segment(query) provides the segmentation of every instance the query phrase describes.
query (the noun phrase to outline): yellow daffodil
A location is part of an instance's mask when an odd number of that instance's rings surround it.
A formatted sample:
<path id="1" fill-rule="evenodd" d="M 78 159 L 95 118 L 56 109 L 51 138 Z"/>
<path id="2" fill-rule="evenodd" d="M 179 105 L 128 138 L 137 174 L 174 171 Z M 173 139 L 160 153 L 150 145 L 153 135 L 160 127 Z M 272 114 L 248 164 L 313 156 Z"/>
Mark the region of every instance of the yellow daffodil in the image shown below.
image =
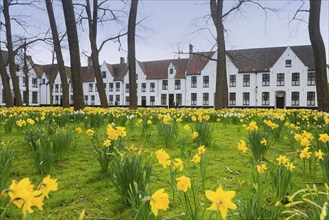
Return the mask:
<path id="1" fill-rule="evenodd" d="M 79 135 L 82 131 L 83 130 L 79 127 L 76 127 L 78 128 L 75 128 L 75 130 Z"/>
<path id="2" fill-rule="evenodd" d="M 177 158 L 175 158 L 173 164 L 174 169 L 180 169 L 178 170 L 182 171 L 184 167 L 184 163 L 181 159 Z"/>
<path id="3" fill-rule="evenodd" d="M 329 135 L 327 134 L 320 134 L 319 140 L 324 143 L 327 143 L 329 140 Z"/>
<path id="4" fill-rule="evenodd" d="M 324 153 L 320 150 L 316 151 L 315 152 L 315 157 L 319 159 L 323 160 Z"/>
<path id="5" fill-rule="evenodd" d="M 163 188 L 162 188 L 158 190 L 151 196 L 150 200 L 150 204 L 152 212 L 156 217 L 158 214 L 158 210 L 161 210 L 166 211 L 169 207 L 169 197 L 167 193 L 166 194 Z"/>
<path id="6" fill-rule="evenodd" d="M 296 141 L 302 141 L 300 140 L 304 137 L 300 134 L 296 134 L 295 133 L 294 138 Z"/>
<path id="7" fill-rule="evenodd" d="M 267 145 L 267 140 L 264 138 L 262 138 L 260 142 L 262 145 Z"/>
<path id="8" fill-rule="evenodd" d="M 212 204 L 207 210 L 219 211 L 221 213 L 221 217 L 224 219 L 226 219 L 228 209 L 230 209 L 234 210 L 238 207 L 232 202 L 232 200 L 236 193 L 235 191 L 225 191 L 223 190 L 221 184 L 220 187 L 215 191 L 208 190 L 206 191 L 205 192 L 207 199 L 209 199 L 212 203 Z"/>
<path id="9" fill-rule="evenodd" d="M 198 132 L 194 131 L 192 135 L 192 139 L 194 139 L 198 137 L 199 136 Z"/>
<path id="10" fill-rule="evenodd" d="M 309 147 L 305 147 L 300 153 L 300 158 L 303 159 L 309 159 L 311 156 L 312 152 L 309 151 Z"/>
<path id="11" fill-rule="evenodd" d="M 206 149 L 204 145 L 200 146 L 197 150 L 198 150 L 198 154 L 200 155 L 204 153 L 205 153 Z"/>
<path id="12" fill-rule="evenodd" d="M 248 149 L 248 148 L 244 140 L 240 140 L 240 142 L 238 144 L 238 150 L 242 151 L 244 154 Z"/>
<path id="13" fill-rule="evenodd" d="M 151 125 L 152 123 L 152 121 L 151 120 L 147 120 L 147 125 Z"/>
<path id="14" fill-rule="evenodd" d="M 300 142 L 301 146 L 306 147 L 310 146 L 310 141 L 306 138 L 302 138 Z"/>
<path id="15" fill-rule="evenodd" d="M 286 166 L 286 167 L 289 171 L 293 171 L 293 170 L 295 167 L 293 163 L 291 162 L 287 162 L 285 166 Z"/>
<path id="16" fill-rule="evenodd" d="M 284 165 L 288 162 L 289 162 L 289 160 L 286 156 L 278 155 L 280 156 L 276 159 L 278 162 L 280 166 L 281 164 Z"/>
<path id="17" fill-rule="evenodd" d="M 196 164 L 200 163 L 201 159 L 202 158 L 198 155 L 200 154 L 196 154 L 192 159 L 191 162 L 195 163 Z"/>
<path id="18" fill-rule="evenodd" d="M 263 171 L 267 170 L 267 165 L 263 163 L 259 165 L 257 165 L 257 171 L 259 174 L 265 172 Z"/>
<path id="19" fill-rule="evenodd" d="M 176 181 L 178 181 L 177 184 L 177 188 L 182 191 L 185 192 L 187 192 L 188 189 L 191 188 L 191 179 L 185 176 L 180 176 L 182 177 L 176 178 Z"/>
<path id="20" fill-rule="evenodd" d="M 45 177 L 40 185 L 39 189 L 46 197 L 46 198 L 50 197 L 48 195 L 50 191 L 56 191 L 58 190 L 58 186 L 57 179 L 54 179 L 50 177 L 50 175 L 46 176 L 48 177 Z"/>
<path id="21" fill-rule="evenodd" d="M 163 165 L 164 169 L 165 168 L 171 164 L 170 157 L 163 149 L 159 149 L 161 150 L 156 151 L 156 158 L 158 159 L 159 163 Z"/>
<path id="22" fill-rule="evenodd" d="M 103 146 L 106 147 L 112 146 L 111 145 L 111 140 L 107 139 L 103 142 Z"/>
<path id="23" fill-rule="evenodd" d="M 86 132 L 87 135 L 89 136 L 93 136 L 95 133 L 95 131 L 91 129 L 88 129 Z"/>

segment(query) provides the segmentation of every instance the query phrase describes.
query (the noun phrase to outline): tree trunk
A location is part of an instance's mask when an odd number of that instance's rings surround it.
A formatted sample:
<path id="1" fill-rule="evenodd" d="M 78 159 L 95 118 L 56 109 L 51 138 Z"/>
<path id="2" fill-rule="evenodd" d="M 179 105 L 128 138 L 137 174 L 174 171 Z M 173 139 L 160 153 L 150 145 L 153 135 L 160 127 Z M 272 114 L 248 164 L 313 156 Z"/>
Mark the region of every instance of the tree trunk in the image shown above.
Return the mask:
<path id="1" fill-rule="evenodd" d="M 75 18 L 73 5 L 72 0 L 62 0 L 63 9 L 65 20 L 68 38 L 71 66 L 71 74 L 73 90 L 74 104 L 74 110 L 79 110 L 84 108 L 83 85 L 82 87 L 81 71 L 80 73 L 81 67 L 78 36 L 77 31 Z"/>
<path id="2" fill-rule="evenodd" d="M 138 108 L 137 104 L 137 100 L 136 79 L 136 64 L 135 43 L 135 39 L 136 23 L 138 4 L 138 0 L 132 0 L 130 10 L 128 24 L 128 38 L 127 36 L 128 42 L 128 58 L 129 78 L 129 85 L 130 89 L 129 94 L 129 108 L 134 109 Z"/>
<path id="3" fill-rule="evenodd" d="M 217 57 L 216 76 L 216 80 L 215 105 L 215 110 L 226 108 L 228 107 L 228 93 L 226 63 L 226 52 L 225 47 L 224 28 L 222 20 L 223 10 L 223 0 L 210 0 L 210 4 L 211 16 L 215 26 L 217 35 Z"/>
<path id="4" fill-rule="evenodd" d="M 320 18 L 321 4 L 321 0 L 310 0 L 310 4 L 309 23 L 308 25 L 310 41 L 313 49 L 315 66 L 316 76 L 316 87 L 318 106 L 318 110 L 321 111 L 329 112 L 329 93 L 327 85 L 328 85 L 327 77 L 326 56 L 324 43 L 322 37 L 320 30 Z"/>
<path id="5" fill-rule="evenodd" d="M 19 85 L 19 80 L 16 74 L 15 55 L 13 49 L 12 37 L 11 30 L 11 25 L 9 11 L 9 4 L 8 0 L 3 0 L 3 11 L 5 19 L 6 32 L 7 44 L 8 51 L 9 69 L 11 78 L 13 86 L 13 88 L 15 96 L 15 105 L 19 106 L 23 106 L 22 98 Z"/>
<path id="6" fill-rule="evenodd" d="M 11 92 L 9 77 L 8 78 L 6 67 L 2 54 L 2 50 L 0 48 L 0 71 L 3 88 L 4 97 L 5 99 L 6 107 L 13 107 L 13 100 Z"/>
<path id="7" fill-rule="evenodd" d="M 92 18 L 89 0 L 86 0 L 86 10 L 88 18 L 89 32 L 89 38 L 91 46 L 91 51 L 92 51 L 91 55 L 93 66 L 94 73 L 96 78 L 96 84 L 100 100 L 101 106 L 102 107 L 108 107 L 108 103 L 104 86 L 103 78 L 101 72 L 99 62 L 99 52 L 97 48 L 97 30 L 98 8 L 98 0 L 94 0 L 93 3 L 93 16 Z"/>
<path id="8" fill-rule="evenodd" d="M 66 72 L 62 53 L 61 48 L 58 32 L 55 18 L 54 14 L 51 0 L 45 0 L 50 26 L 51 27 L 54 49 L 56 53 L 57 64 L 59 68 L 59 70 L 61 81 L 62 90 L 63 98 L 63 107 L 67 109 L 70 105 L 69 100 L 69 87 L 67 79 L 67 76 Z"/>
<path id="9" fill-rule="evenodd" d="M 25 41 L 22 50 L 23 48 L 23 72 L 25 79 L 24 78 L 25 90 L 25 99 L 27 99 L 22 101 L 24 101 L 26 106 L 29 106 L 29 99 L 30 101 L 29 92 L 29 76 L 28 71 L 29 73 L 27 62 L 27 55 L 26 51 L 27 47 L 26 45 L 26 41 Z M 24 95 L 24 90 L 23 93 Z"/>

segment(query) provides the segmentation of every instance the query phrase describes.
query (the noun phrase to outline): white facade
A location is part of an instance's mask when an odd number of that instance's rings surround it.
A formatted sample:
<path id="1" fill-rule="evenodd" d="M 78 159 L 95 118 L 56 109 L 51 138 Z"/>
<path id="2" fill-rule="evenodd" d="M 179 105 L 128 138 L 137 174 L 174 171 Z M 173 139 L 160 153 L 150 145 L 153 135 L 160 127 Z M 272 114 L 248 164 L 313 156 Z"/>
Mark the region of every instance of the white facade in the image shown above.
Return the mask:
<path id="1" fill-rule="evenodd" d="M 235 51 L 229 51 L 226 60 L 228 90 L 230 107 L 244 107 L 287 108 L 308 107 L 313 108 L 317 106 L 314 68 L 309 60 L 314 60 L 309 54 L 310 46 L 298 46 L 296 47 L 266 48 Z M 214 102 L 216 82 L 216 53 L 212 53 L 212 59 L 203 60 L 203 64 L 193 63 L 198 61 L 198 57 L 183 59 L 142 62 L 136 62 L 137 97 L 139 106 L 173 106 L 210 107 L 214 106 Z M 127 65 L 121 58 L 120 64 L 111 65 L 104 62 L 101 66 L 102 75 L 107 98 L 110 106 L 129 106 L 129 75 Z M 60 77 L 58 73 L 52 83 L 53 88 L 51 93 L 49 80 L 44 73 L 38 80 L 36 85 L 32 83 L 36 75 L 32 70 L 30 82 L 30 103 L 34 105 L 49 105 L 51 95 L 54 105 L 60 105 L 62 95 Z M 85 105 L 99 106 L 100 102 L 97 90 L 95 76 L 86 77 L 83 83 Z M 252 52 L 266 51 L 265 55 L 271 57 L 264 60 L 264 65 L 262 64 L 263 56 L 258 55 L 258 59 L 251 59 Z M 18 71 L 18 75 L 20 79 L 21 91 L 24 91 L 22 72 Z M 32 93 L 39 95 L 37 103 L 33 103 Z M 73 98 L 72 87 L 70 82 L 70 103 L 73 104 Z M 193 72 L 188 68 L 194 66 Z M 0 93 L 3 87 L 0 83 Z M 271 54 L 272 49 L 277 51 Z"/>

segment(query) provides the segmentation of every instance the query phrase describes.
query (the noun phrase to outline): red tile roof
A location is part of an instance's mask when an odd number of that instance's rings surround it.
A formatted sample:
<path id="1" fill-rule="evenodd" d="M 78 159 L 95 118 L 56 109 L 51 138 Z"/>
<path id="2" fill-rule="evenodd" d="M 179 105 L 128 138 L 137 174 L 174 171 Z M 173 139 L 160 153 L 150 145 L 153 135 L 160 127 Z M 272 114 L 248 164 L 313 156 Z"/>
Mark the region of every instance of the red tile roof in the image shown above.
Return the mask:
<path id="1" fill-rule="evenodd" d="M 122 81 L 124 77 L 127 73 L 128 71 L 128 67 L 126 63 L 121 63 L 123 64 L 106 64 L 107 67 L 115 82 L 116 81 Z"/>

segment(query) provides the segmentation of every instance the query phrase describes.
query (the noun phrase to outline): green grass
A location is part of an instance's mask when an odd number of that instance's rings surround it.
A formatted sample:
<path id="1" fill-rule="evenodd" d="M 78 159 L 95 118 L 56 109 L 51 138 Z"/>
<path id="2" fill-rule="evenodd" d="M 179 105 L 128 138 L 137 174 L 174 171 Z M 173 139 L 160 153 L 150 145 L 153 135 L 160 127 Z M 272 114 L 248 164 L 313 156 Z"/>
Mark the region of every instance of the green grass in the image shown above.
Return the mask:
<path id="1" fill-rule="evenodd" d="M 132 210 L 124 205 L 108 177 L 101 174 L 99 165 L 89 137 L 85 133 L 85 128 L 74 150 L 72 145 L 61 161 L 56 162 L 50 173 L 53 178 L 57 178 L 60 190 L 50 193 L 50 198 L 44 201 L 44 208 L 42 212 L 36 211 L 32 214 L 31 219 L 77 219 L 84 208 L 88 219 L 133 219 L 134 215 Z M 247 140 L 247 131 L 241 128 L 241 124 L 237 125 L 225 125 L 219 122 L 211 122 L 214 130 L 214 145 L 206 149 L 207 167 L 205 189 L 215 190 L 220 182 L 226 190 L 233 190 L 237 192 L 234 201 L 242 200 L 246 193 L 254 193 L 251 171 L 250 157 L 252 156 L 250 150 L 245 154 L 237 150 L 237 144 L 240 139 Z M 199 146 L 191 140 L 191 131 L 184 131 L 182 123 L 178 127 L 178 135 L 167 149 L 158 134 L 156 125 L 151 124 L 151 138 L 146 143 L 140 133 L 140 126 L 135 126 L 134 132 L 127 128 L 126 146 L 134 145 L 150 152 L 154 152 L 161 148 L 165 149 L 169 154 L 171 158 L 181 158 L 185 161 L 190 161 Z M 24 140 L 23 132 L 15 130 L 10 134 L 6 134 L 3 128 L 0 128 L 0 141 L 5 141 L 15 152 L 14 168 L 10 179 L 20 180 L 25 177 L 30 177 L 36 187 L 46 175 L 39 175 L 34 166 L 28 144 Z M 154 156 L 153 171 L 149 188 L 150 194 L 160 188 L 170 192 L 170 181 L 169 168 L 165 169 L 159 164 Z M 322 182 L 319 169 L 316 176 L 312 176 L 307 172 L 303 173 L 303 163 L 299 160 L 293 173 L 291 193 L 305 186 L 305 183 Z M 273 143 L 268 152 L 266 158 L 274 161 L 281 153 L 291 158 L 298 156 L 294 148 L 289 146 L 287 139 L 282 138 L 281 140 Z M 192 151 L 192 156 L 183 159 L 178 145 L 183 133 L 188 133 L 188 144 Z M 183 210 L 177 205 L 167 212 L 159 211 L 159 219 L 172 216 L 179 215 Z M 11 206 L 6 214 L 7 219 L 21 219 L 21 212 L 17 207 Z M 202 207 L 210 206 L 203 192 L 199 192 Z M 192 172 L 196 175 L 197 171 L 190 167 L 184 170 L 177 175 L 188 175 Z M 66 124 L 65 129 L 72 130 L 79 126 L 83 127 L 82 123 Z M 97 130 L 101 133 L 105 133 L 107 125 L 103 125 Z M 271 193 L 269 189 L 266 196 L 270 199 Z"/>

